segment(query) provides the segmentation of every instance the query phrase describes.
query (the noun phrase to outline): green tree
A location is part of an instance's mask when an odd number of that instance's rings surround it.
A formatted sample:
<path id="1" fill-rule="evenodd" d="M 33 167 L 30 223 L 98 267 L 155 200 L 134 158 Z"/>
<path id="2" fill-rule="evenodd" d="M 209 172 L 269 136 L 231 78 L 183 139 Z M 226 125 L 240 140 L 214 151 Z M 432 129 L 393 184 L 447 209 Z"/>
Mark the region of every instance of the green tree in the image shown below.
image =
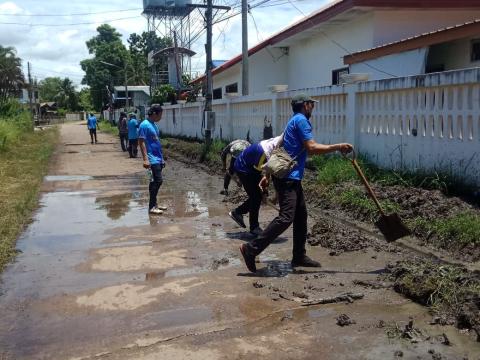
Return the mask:
<path id="1" fill-rule="evenodd" d="M 80 90 L 79 95 L 79 106 L 81 110 L 89 112 L 93 110 L 92 98 L 91 97 L 91 92 L 89 88 L 84 88 Z"/>
<path id="2" fill-rule="evenodd" d="M 58 77 L 49 77 L 39 82 L 40 97 L 42 101 L 52 101 L 56 102 L 59 108 L 67 109 L 71 111 L 75 111 L 79 109 L 78 99 L 78 95 L 76 91 L 72 81 L 68 78 L 62 79 Z"/>
<path id="3" fill-rule="evenodd" d="M 114 28 L 107 24 L 103 24 L 97 28 L 98 34 L 94 37 L 86 42 L 86 45 L 93 58 L 83 60 L 80 64 L 83 70 L 86 74 L 82 82 L 90 87 L 92 103 L 95 110 L 101 110 L 102 106 L 109 103 L 109 98 L 107 88 L 113 92 L 113 85 L 124 84 L 124 72 L 125 64 L 130 62 L 130 54 L 122 42 L 121 35 Z"/>
<path id="4" fill-rule="evenodd" d="M 4 47 L 0 45 L 0 105 L 5 103 L 8 99 L 10 97 L 18 95 L 24 85 L 25 81 L 21 67 L 21 59 L 16 56 L 16 50 L 12 47 Z"/>

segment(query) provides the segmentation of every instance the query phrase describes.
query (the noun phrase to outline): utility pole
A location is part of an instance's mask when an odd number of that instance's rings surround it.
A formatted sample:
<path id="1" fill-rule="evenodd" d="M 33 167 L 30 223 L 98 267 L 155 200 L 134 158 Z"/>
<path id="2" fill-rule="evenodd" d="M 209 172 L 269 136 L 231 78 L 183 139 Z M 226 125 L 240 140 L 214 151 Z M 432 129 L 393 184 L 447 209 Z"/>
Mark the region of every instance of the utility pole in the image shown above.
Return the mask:
<path id="1" fill-rule="evenodd" d="M 27 63 L 28 70 L 29 88 L 28 86 L 29 105 L 31 118 L 32 124 L 32 129 L 34 126 L 34 119 L 33 110 L 32 95 L 33 87 L 31 73 L 31 69 L 30 62 Z"/>
<path id="2" fill-rule="evenodd" d="M 248 95 L 249 91 L 249 73 L 248 52 L 248 34 L 247 15 L 248 9 L 247 0 L 242 0 L 242 96 Z"/>
<path id="3" fill-rule="evenodd" d="M 128 87 L 127 70 L 127 61 L 125 58 L 124 68 L 124 72 L 125 90 L 125 102 L 126 100 L 125 104 L 126 112 L 128 112 L 129 103 L 128 94 Z"/>

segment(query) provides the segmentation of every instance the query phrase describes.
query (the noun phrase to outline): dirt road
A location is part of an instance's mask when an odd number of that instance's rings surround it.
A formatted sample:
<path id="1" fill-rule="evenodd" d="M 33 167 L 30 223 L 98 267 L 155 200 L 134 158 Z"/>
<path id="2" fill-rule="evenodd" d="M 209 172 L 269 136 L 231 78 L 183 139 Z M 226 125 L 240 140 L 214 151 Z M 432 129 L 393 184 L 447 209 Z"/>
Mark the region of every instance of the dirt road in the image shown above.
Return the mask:
<path id="1" fill-rule="evenodd" d="M 139 159 L 130 159 L 120 151 L 117 139 L 104 134 L 99 135 L 100 144 L 91 145 L 84 126 L 69 124 L 61 128 L 61 142 L 49 175 L 45 178 L 40 206 L 32 223 L 17 242 L 21 254 L 2 276 L 0 291 L 0 359 L 7 359 L 314 359 L 480 359 L 480 345 L 470 336 L 448 326 L 430 325 L 431 317 L 425 309 L 398 295 L 377 277 L 385 271 L 386 263 L 407 255 L 401 252 L 365 250 L 332 257 L 321 247 L 308 248 L 307 253 L 324 264 L 320 270 L 304 269 L 292 270 L 289 264 L 291 248 L 291 229 L 260 257 L 259 275 L 248 274 L 239 257 L 238 246 L 250 238 L 227 217 L 229 206 L 218 193 L 223 180 L 171 159 L 167 161 L 159 202 L 170 208 L 163 216 L 149 217 L 147 213 L 147 181 Z M 277 213 L 271 207 L 262 207 L 261 221 L 264 226 Z M 350 292 L 343 303 L 308 305 L 304 302 L 322 302 Z M 413 329 L 406 326 L 413 319 Z"/>

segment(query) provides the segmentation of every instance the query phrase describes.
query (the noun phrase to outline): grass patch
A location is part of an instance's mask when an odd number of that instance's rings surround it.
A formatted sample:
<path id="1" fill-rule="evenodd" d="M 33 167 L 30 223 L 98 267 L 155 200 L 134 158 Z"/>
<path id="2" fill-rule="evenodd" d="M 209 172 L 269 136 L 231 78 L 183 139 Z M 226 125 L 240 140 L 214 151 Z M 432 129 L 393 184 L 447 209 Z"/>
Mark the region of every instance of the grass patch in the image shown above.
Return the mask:
<path id="1" fill-rule="evenodd" d="M 118 129 L 116 125 L 112 125 L 110 122 L 106 121 L 99 123 L 99 126 L 100 131 L 106 133 L 116 136 L 119 134 Z"/>
<path id="2" fill-rule="evenodd" d="M 367 220 L 373 221 L 379 216 L 379 212 L 373 200 L 369 197 L 362 191 L 358 189 L 354 188 L 350 188 L 343 191 L 337 196 L 337 200 L 344 208 L 351 209 L 362 214 Z M 383 201 L 379 201 L 383 209 L 386 213 L 399 212 L 399 206 L 395 203 L 388 200 Z"/>
<path id="3" fill-rule="evenodd" d="M 444 219 L 437 219 L 428 221 L 424 219 L 420 218 L 415 219 L 412 224 L 416 231 L 428 237 L 435 233 L 437 239 L 438 245 L 444 248 L 448 248 L 452 246 L 459 248 L 469 245 L 476 245 L 480 244 L 480 217 L 478 214 L 471 212 L 463 212 Z"/>
<path id="4" fill-rule="evenodd" d="M 18 236 L 30 219 L 31 213 L 37 206 L 39 189 L 43 176 L 47 173 L 48 163 L 58 138 L 58 131 L 55 129 L 33 132 L 29 121 L 25 121 L 25 114 L 18 117 L 11 118 L 7 121 L 0 119 L 0 133 L 4 140 L 0 153 L 0 182 L 2 186 L 0 190 L 0 272 L 15 254 L 15 243 Z"/>
<path id="5" fill-rule="evenodd" d="M 480 278 L 473 273 L 470 273 L 462 267 L 450 265 L 442 265 L 426 261 L 406 261 L 396 265 L 393 269 L 392 276 L 395 282 L 394 287 L 397 292 L 401 293 L 426 306 L 430 306 L 435 313 L 451 315 L 458 317 L 471 316 L 476 317 L 478 313 L 478 304 L 475 305 L 475 299 L 480 293 Z M 474 307 L 468 311 L 473 310 L 471 315 L 466 314 L 467 303 Z M 472 325 L 479 320 L 470 319 Z"/>

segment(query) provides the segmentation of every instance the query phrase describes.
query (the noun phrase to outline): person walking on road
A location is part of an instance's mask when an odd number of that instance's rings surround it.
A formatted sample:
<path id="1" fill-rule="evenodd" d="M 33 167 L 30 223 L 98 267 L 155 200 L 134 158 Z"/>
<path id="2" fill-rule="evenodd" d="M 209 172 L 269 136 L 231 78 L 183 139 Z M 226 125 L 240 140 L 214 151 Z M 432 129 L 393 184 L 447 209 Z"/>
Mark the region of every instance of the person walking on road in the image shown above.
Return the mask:
<path id="1" fill-rule="evenodd" d="M 224 188 L 220 193 L 223 195 L 228 195 L 228 189 L 231 179 L 234 175 L 234 164 L 236 159 L 240 154 L 243 151 L 251 144 L 248 141 L 240 139 L 231 142 L 222 150 L 221 154 L 222 166 L 223 164 L 222 171 L 225 173 L 224 178 Z M 230 161 L 228 169 L 226 168 L 228 154 L 230 154 Z"/>
<path id="2" fill-rule="evenodd" d="M 130 113 L 129 115 L 128 128 L 128 150 L 130 158 L 136 158 L 138 153 L 138 130 L 139 124 L 134 113 Z"/>
<path id="3" fill-rule="evenodd" d="M 257 236 L 262 232 L 258 222 L 259 212 L 263 196 L 263 193 L 259 186 L 262 177 L 261 173 L 263 164 L 268 160 L 272 151 L 281 142 L 282 136 L 266 140 L 259 143 L 248 146 L 236 159 L 234 163 L 234 171 L 238 176 L 249 198 L 238 207 L 228 214 L 240 227 L 246 228 L 243 218 L 244 214 L 249 213 L 249 225 L 251 234 Z"/>
<path id="4" fill-rule="evenodd" d="M 98 123 L 96 118 L 94 114 L 92 113 L 91 112 L 87 118 L 87 128 L 88 128 L 91 140 L 91 144 L 97 143 L 97 135 L 96 131 L 98 127 Z"/>
<path id="5" fill-rule="evenodd" d="M 160 132 L 157 124 L 161 119 L 163 110 L 160 104 L 153 104 L 148 111 L 148 118 L 142 122 L 139 127 L 139 144 L 143 159 L 143 167 L 150 170 L 151 174 L 151 178 L 149 186 L 149 213 L 156 215 L 162 214 L 167 208 L 164 206 L 159 206 L 157 202 L 157 194 L 163 182 L 162 171 L 165 166 L 160 139 Z"/>
<path id="6" fill-rule="evenodd" d="M 121 112 L 118 124 L 117 125 L 119 131 L 119 135 L 121 146 L 123 152 L 127 151 L 128 143 L 128 124 L 127 117 L 126 113 L 122 112 Z"/>
<path id="7" fill-rule="evenodd" d="M 318 155 L 339 151 L 343 153 L 352 152 L 353 146 L 347 143 L 341 143 L 329 145 L 319 144 L 313 140 L 312 129 L 310 119 L 316 101 L 304 94 L 299 94 L 292 99 L 291 105 L 294 114 L 288 122 L 284 131 L 283 140 L 283 146 L 285 150 L 292 158 L 296 158 L 297 164 L 284 178 L 272 177 L 274 186 L 277 192 L 280 207 L 279 214 L 256 239 L 249 243 L 241 245 L 240 251 L 249 271 L 256 272 L 255 258 L 264 250 L 293 223 L 293 255 L 291 263 L 292 267 L 302 266 L 307 267 L 321 267 L 320 263 L 307 257 L 305 247 L 307 232 L 307 211 L 301 181 L 303 177 L 307 154 Z M 260 186 L 263 190 L 268 186 L 269 178 L 265 175 L 260 182 Z"/>

